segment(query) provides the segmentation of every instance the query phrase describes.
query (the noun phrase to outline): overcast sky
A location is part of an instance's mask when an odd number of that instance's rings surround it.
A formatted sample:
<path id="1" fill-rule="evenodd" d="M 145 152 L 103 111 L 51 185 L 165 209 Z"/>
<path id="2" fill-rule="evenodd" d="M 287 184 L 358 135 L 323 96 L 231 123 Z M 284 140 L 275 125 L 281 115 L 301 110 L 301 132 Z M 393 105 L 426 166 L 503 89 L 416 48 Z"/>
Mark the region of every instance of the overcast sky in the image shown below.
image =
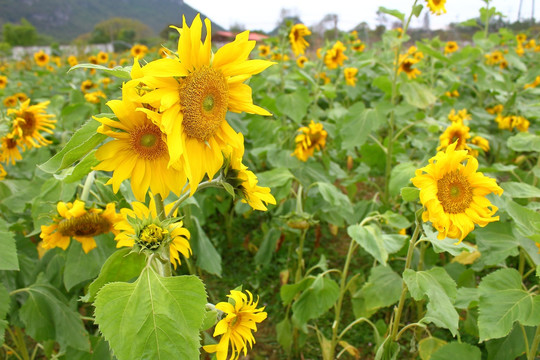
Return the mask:
<path id="1" fill-rule="evenodd" d="M 312 0 L 201 0 L 187 0 L 186 3 L 207 16 L 214 22 L 228 29 L 231 25 L 240 24 L 247 29 L 260 29 L 267 31 L 274 29 L 280 17 L 280 13 L 283 8 L 291 10 L 293 15 L 298 15 L 303 22 L 309 26 L 316 24 L 327 14 L 334 13 L 338 15 L 339 19 L 338 27 L 343 30 L 350 30 L 363 21 L 367 22 L 373 28 L 377 23 L 376 11 L 380 5 L 409 13 L 413 0 L 332 0 L 328 1 Z M 478 16 L 479 9 L 486 4 L 481 0 L 447 0 L 446 7 L 447 13 L 440 16 L 431 16 L 430 23 L 433 29 L 442 28 L 451 22 L 459 22 Z M 512 21 L 517 20 L 520 0 L 492 0 L 492 4 Z M 530 19 L 533 0 L 522 0 L 521 18 Z M 413 19 L 412 26 L 421 26 L 426 8 L 418 19 Z M 540 0 L 535 6 L 535 19 L 540 19 Z M 418 0 L 422 4 L 426 4 L 426 0 Z"/>

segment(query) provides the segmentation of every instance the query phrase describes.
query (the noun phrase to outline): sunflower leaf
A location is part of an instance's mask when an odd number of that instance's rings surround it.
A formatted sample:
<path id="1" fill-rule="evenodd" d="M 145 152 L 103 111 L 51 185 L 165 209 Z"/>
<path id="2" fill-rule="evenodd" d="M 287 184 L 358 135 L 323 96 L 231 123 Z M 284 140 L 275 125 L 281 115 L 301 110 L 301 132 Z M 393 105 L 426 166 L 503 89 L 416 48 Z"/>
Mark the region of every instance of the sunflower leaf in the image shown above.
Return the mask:
<path id="1" fill-rule="evenodd" d="M 19 264 L 15 240 L 13 232 L 9 231 L 8 225 L 4 220 L 0 218 L 0 254 L 2 254 L 0 257 L 0 270 L 19 270 Z"/>
<path id="2" fill-rule="evenodd" d="M 401 85 L 400 90 L 405 99 L 406 102 L 415 107 L 422 109 L 424 109 L 434 104 L 437 99 L 436 97 L 427 86 L 419 83 L 413 82 L 406 82 Z"/>
<path id="3" fill-rule="evenodd" d="M 540 297 L 528 292 L 523 289 L 521 276 L 519 272 L 514 269 L 507 268 L 498 270 L 484 277 L 479 286 L 480 295 L 478 324 L 480 341 L 504 337 L 511 331 L 512 327 L 516 321 L 526 326 L 535 326 L 540 325 Z"/>
<path id="4" fill-rule="evenodd" d="M 118 66 L 112 69 L 104 66 L 95 64 L 87 63 L 81 63 L 83 64 L 78 64 L 72 67 L 68 71 L 68 73 L 73 70 L 82 68 L 85 69 L 94 69 L 102 71 L 108 74 L 119 78 L 126 79 L 131 79 L 131 66 L 127 67 Z"/>
<path id="5" fill-rule="evenodd" d="M 95 304 L 95 318 L 100 330 L 109 343 L 115 355 L 119 360 L 130 359 L 192 359 L 199 358 L 199 349 L 200 345 L 199 332 L 206 314 L 205 306 L 207 298 L 203 283 L 197 276 L 160 277 L 152 268 L 147 267 L 141 274 L 138 280 L 133 283 L 110 283 L 104 286 L 97 294 Z"/>
<path id="6" fill-rule="evenodd" d="M 388 252 L 384 244 L 384 240 L 380 228 L 373 225 L 367 225 L 363 226 L 358 224 L 349 226 L 347 230 L 348 235 L 379 262 L 383 265 L 386 265 L 388 257 Z"/>
<path id="7" fill-rule="evenodd" d="M 399 19 L 403 22 L 405 18 L 405 14 L 404 14 L 397 10 L 393 9 L 389 9 L 381 6 L 382 7 L 379 7 L 377 12 L 379 12 L 387 14 L 395 17 Z"/>
<path id="8" fill-rule="evenodd" d="M 380 265 L 371 269 L 368 281 L 353 295 L 352 300 L 354 313 L 357 318 L 362 317 L 369 317 L 379 309 L 385 307 L 392 305 L 399 300 L 403 285 L 401 277 L 389 267 Z"/>
<path id="9" fill-rule="evenodd" d="M 451 342 L 439 348 L 431 355 L 430 360 L 453 360 L 457 359 L 480 360 L 481 358 L 481 353 L 480 349 L 472 345 L 465 343 Z"/>
<path id="10" fill-rule="evenodd" d="M 339 287 L 337 283 L 328 277 L 324 277 L 319 275 L 305 291 L 303 291 L 299 298 L 294 303 L 292 307 L 294 320 L 302 326 L 307 323 L 310 319 L 314 319 L 319 317 L 328 311 L 336 302 L 339 296 Z"/>
<path id="11" fill-rule="evenodd" d="M 4 337 L 5 329 L 7 325 L 7 321 L 5 319 L 10 307 L 10 296 L 7 290 L 2 282 L 0 282 L 0 343 L 4 344 Z"/>
<path id="12" fill-rule="evenodd" d="M 454 336 L 458 333 L 458 328 L 459 316 L 454 307 L 454 302 L 457 295 L 456 283 L 443 268 L 435 267 L 427 271 L 416 271 L 408 269 L 404 271 L 403 278 L 413 298 L 417 301 L 423 299 L 426 295 L 429 299 L 427 306 L 427 311 L 424 317 L 420 322 L 433 323 L 438 326 L 449 329 Z"/>

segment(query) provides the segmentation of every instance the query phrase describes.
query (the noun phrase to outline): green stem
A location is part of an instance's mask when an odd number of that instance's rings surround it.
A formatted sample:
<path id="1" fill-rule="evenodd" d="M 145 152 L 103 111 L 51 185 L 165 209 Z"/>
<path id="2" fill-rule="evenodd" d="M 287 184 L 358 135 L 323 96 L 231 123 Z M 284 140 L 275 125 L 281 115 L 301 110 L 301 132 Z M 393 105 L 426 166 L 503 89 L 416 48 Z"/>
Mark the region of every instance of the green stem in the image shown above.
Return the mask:
<path id="1" fill-rule="evenodd" d="M 84 185 L 80 199 L 85 202 L 87 201 L 90 193 L 90 190 L 94 182 L 95 176 L 95 171 L 91 171 L 87 176 Z"/>
<path id="2" fill-rule="evenodd" d="M 221 183 L 222 179 L 221 174 L 219 177 L 210 181 L 206 181 L 199 184 L 196 190 L 200 190 L 211 187 L 215 187 L 217 188 L 221 187 Z M 191 196 L 191 194 L 189 190 L 188 191 L 179 197 L 179 198 L 174 204 L 170 211 L 168 212 L 167 217 L 168 218 L 172 217 L 174 213 L 183 202 Z"/>
<path id="3" fill-rule="evenodd" d="M 303 257 L 303 252 L 304 244 L 307 232 L 307 229 L 303 229 L 300 238 L 299 245 L 297 249 L 297 255 L 298 259 L 295 277 L 295 283 L 299 283 L 301 281 L 303 277 L 302 273 L 303 273 L 304 264 Z"/>
<path id="4" fill-rule="evenodd" d="M 9 295 L 12 296 L 18 293 L 25 292 L 29 291 L 29 288 L 20 288 L 22 289 L 17 289 L 10 292 Z"/>
<path id="5" fill-rule="evenodd" d="M 23 360 L 30 360 L 30 358 L 26 345 L 23 333 L 19 327 L 15 327 L 15 335 L 17 347 L 18 351 L 19 350 Z"/>
<path id="6" fill-rule="evenodd" d="M 519 250 L 520 250 L 519 260 L 518 269 L 521 276 L 523 279 L 525 263 L 525 258 L 524 251 L 521 247 Z"/>
<path id="7" fill-rule="evenodd" d="M 540 326 L 537 326 L 536 331 L 534 337 L 534 339 L 529 352 L 528 359 L 526 360 L 534 360 L 536 356 L 537 350 L 540 343 Z"/>
<path id="8" fill-rule="evenodd" d="M 485 26 L 485 30 L 484 28 L 485 34 L 485 38 L 489 37 L 488 36 L 489 24 L 490 19 L 489 14 L 489 1 L 486 1 L 486 17 L 487 15 Z"/>
<path id="9" fill-rule="evenodd" d="M 366 322 L 371 326 L 374 331 L 375 339 L 377 341 L 375 341 L 377 345 L 380 344 L 380 335 L 377 328 L 374 323 L 369 320 L 369 319 L 362 317 L 357 319 L 352 322 L 342 331 L 338 337 L 338 341 L 342 339 L 342 338 L 353 326 L 362 322 Z"/>
<path id="10" fill-rule="evenodd" d="M 17 358 L 17 359 L 22 360 L 23 360 L 15 350 L 7 345 L 8 344 L 4 344 L 2 345 L 6 350 L 4 351 L 8 350 L 12 352 Z"/>
<path id="11" fill-rule="evenodd" d="M 154 195 L 155 204 L 156 208 L 156 212 L 160 220 L 165 220 L 165 213 L 163 200 L 160 194 L 158 193 Z"/>
<path id="12" fill-rule="evenodd" d="M 407 285 L 403 280 L 402 290 L 394 320 L 392 324 L 391 338 L 394 342 L 397 338 L 398 331 L 401 317 L 407 292 Z M 420 233 L 421 224 L 417 221 L 415 230 L 410 240 L 406 259 L 405 270 L 410 269 L 415 246 L 417 240 Z"/>
<path id="13" fill-rule="evenodd" d="M 338 342 L 338 332 L 340 319 L 344 296 L 346 292 L 347 284 L 347 280 L 348 272 L 352 256 L 358 245 L 355 240 L 351 240 L 344 267 L 341 275 L 340 292 L 337 304 L 335 308 L 335 317 L 334 321 L 332 325 L 332 338 L 330 352 L 330 359 L 334 359 L 335 350 Z"/>
<path id="14" fill-rule="evenodd" d="M 529 359 L 529 346 L 528 337 L 525 328 L 522 324 L 519 324 L 523 335 L 525 348 L 526 358 Z"/>

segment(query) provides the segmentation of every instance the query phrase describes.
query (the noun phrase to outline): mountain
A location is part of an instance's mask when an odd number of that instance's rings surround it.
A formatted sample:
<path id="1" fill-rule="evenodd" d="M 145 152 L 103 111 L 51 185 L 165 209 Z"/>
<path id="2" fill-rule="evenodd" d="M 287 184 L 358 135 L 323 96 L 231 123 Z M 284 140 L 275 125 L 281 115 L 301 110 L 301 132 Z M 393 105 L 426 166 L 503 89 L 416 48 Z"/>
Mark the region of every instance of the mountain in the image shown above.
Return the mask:
<path id="1" fill-rule="evenodd" d="M 150 27 L 157 35 L 170 24 L 180 25 L 182 21 L 182 14 L 184 14 L 189 25 L 198 12 L 181 0 L 35 0 L 0 0 L 0 28 L 5 23 L 19 23 L 21 18 L 27 19 L 37 30 L 41 34 L 51 36 L 61 42 L 69 42 L 84 33 L 92 32 L 95 24 L 113 17 L 123 17 L 136 19 L 141 21 Z M 212 23 L 212 31 L 224 30 L 221 26 Z M 200 14 L 205 18 L 204 14 Z"/>

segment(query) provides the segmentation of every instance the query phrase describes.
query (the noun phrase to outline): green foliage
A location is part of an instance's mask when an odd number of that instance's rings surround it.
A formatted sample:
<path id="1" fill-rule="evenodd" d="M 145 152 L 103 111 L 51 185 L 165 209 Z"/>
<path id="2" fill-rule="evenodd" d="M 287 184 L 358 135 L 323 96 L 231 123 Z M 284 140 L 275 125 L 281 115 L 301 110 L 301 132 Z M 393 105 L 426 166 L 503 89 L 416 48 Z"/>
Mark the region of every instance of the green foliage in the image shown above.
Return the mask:
<path id="1" fill-rule="evenodd" d="M 332 280 L 328 277 L 324 277 L 320 274 L 312 283 L 311 285 L 304 290 L 300 296 L 294 303 L 292 307 L 293 313 L 293 320 L 301 326 L 307 323 L 309 320 L 318 318 L 329 310 L 337 300 L 339 296 L 339 286 Z"/>
<path id="2" fill-rule="evenodd" d="M 354 294 L 352 298 L 354 313 L 357 318 L 362 317 L 369 317 L 381 308 L 393 305 L 399 300 L 403 284 L 401 277 L 388 266 L 379 266 L 372 268 L 367 282 Z"/>
<path id="3" fill-rule="evenodd" d="M 6 320 L 6 316 L 10 308 L 10 296 L 7 290 L 4 285 L 0 281 L 0 343 L 4 343 L 4 338 L 5 330 L 8 324 Z"/>
<path id="4" fill-rule="evenodd" d="M 498 338 L 508 335 L 516 321 L 527 326 L 536 326 L 540 324 L 540 297 L 530 293 L 522 288 L 521 279 L 519 272 L 513 269 L 500 269 L 484 277 L 479 286 L 480 295 L 478 324 L 480 341 Z"/>
<path id="5" fill-rule="evenodd" d="M 19 263 L 17 255 L 17 252 L 14 235 L 8 228 L 7 224 L 4 220 L 0 218 L 0 253 L 3 255 L 0 259 L 0 270 L 19 270 Z"/>
<path id="6" fill-rule="evenodd" d="M 439 348 L 430 358 L 432 360 L 447 360 L 462 359 L 479 360 L 482 358 L 480 349 L 476 347 L 466 343 L 451 342 Z"/>
<path id="7" fill-rule="evenodd" d="M 11 46 L 31 46 L 36 44 L 38 35 L 35 27 L 31 24 L 27 20 L 23 18 L 20 25 L 12 24 L 8 23 L 4 23 L 2 33 L 3 37 L 3 41 Z"/>
<path id="8" fill-rule="evenodd" d="M 122 283 L 118 282 L 106 284 L 97 294 L 95 304 L 95 311 L 96 321 L 101 331 L 119 360 L 138 358 L 170 358 L 179 357 L 189 359 L 199 357 L 199 332 L 205 316 L 206 292 L 202 283 L 196 276 L 181 276 L 165 278 L 160 276 L 151 268 L 146 268 L 135 283 Z"/>
<path id="9" fill-rule="evenodd" d="M 359 225 L 353 225 L 348 227 L 347 231 L 350 237 L 372 256 L 381 264 L 386 265 L 388 258 L 388 252 L 385 246 L 383 237 L 379 227 L 371 224 L 363 226 L 358 224 Z"/>

